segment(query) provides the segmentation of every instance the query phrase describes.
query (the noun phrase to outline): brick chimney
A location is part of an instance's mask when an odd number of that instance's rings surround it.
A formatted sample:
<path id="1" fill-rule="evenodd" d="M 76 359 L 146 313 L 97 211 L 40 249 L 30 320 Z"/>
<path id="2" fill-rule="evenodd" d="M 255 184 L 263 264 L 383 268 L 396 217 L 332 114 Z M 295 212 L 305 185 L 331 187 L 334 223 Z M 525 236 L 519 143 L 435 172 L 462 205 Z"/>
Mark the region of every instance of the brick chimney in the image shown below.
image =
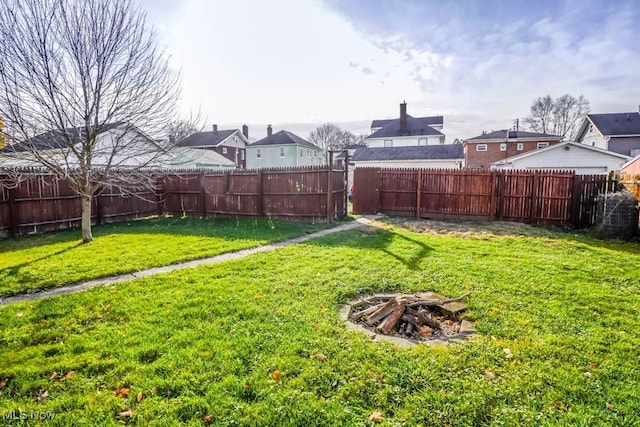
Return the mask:
<path id="1" fill-rule="evenodd" d="M 404 102 L 400 104 L 400 131 L 406 131 L 407 129 L 407 118 L 406 101 L 402 101 Z"/>
<path id="2" fill-rule="evenodd" d="M 213 132 L 216 132 L 217 134 L 218 128 L 217 124 L 213 124 L 212 126 L 213 130 Z"/>
<path id="3" fill-rule="evenodd" d="M 269 125 L 267 125 L 267 137 L 271 137 L 272 135 L 272 127 L 269 123 Z"/>
<path id="4" fill-rule="evenodd" d="M 247 139 L 249 138 L 248 127 L 246 124 L 242 126 L 242 133 Z"/>

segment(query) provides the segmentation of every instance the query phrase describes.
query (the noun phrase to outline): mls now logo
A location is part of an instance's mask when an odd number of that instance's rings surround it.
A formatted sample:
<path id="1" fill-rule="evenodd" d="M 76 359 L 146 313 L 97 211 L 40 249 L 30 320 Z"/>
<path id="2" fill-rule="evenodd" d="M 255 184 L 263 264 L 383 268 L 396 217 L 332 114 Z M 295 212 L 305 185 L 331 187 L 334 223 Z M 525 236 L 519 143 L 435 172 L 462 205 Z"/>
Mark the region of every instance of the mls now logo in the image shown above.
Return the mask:
<path id="1" fill-rule="evenodd" d="M 56 415 L 52 412 L 26 411 L 20 409 L 16 409 L 18 410 L 13 410 L 2 413 L 2 419 L 5 420 L 52 420 Z"/>

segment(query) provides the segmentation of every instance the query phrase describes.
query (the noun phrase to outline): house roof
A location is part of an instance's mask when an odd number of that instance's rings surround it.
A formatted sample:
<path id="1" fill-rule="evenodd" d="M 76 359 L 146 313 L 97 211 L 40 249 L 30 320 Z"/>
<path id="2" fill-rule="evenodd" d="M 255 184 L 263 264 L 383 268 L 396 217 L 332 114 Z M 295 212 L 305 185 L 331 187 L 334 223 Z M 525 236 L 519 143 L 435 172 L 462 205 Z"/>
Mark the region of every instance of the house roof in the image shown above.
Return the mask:
<path id="1" fill-rule="evenodd" d="M 543 133 L 539 133 L 523 131 L 507 130 L 498 130 L 500 131 L 495 131 L 467 139 L 465 141 L 481 141 L 498 140 L 503 141 L 508 138 L 511 139 L 555 139 L 560 140 L 564 137 L 558 135 L 554 135 Z"/>
<path id="2" fill-rule="evenodd" d="M 640 135 L 640 112 L 630 112 L 627 113 L 588 114 L 587 117 L 600 132 L 603 136 L 621 136 Z"/>
<path id="3" fill-rule="evenodd" d="M 227 139 L 236 132 L 238 132 L 237 128 L 229 130 L 223 130 L 199 132 L 190 135 L 175 145 L 179 147 L 216 147 Z"/>
<path id="4" fill-rule="evenodd" d="M 439 125 L 443 126 L 443 116 L 432 116 L 428 117 L 421 117 L 415 119 L 422 122 L 426 126 Z M 393 123 L 395 121 L 399 121 L 399 119 L 386 119 L 382 120 L 373 120 L 371 124 L 371 128 L 381 128 L 388 125 Z M 408 118 L 413 118 L 413 116 L 407 115 Z"/>
<path id="5" fill-rule="evenodd" d="M 282 145 L 290 145 L 294 144 L 308 148 L 319 149 L 319 147 L 312 143 L 290 132 L 283 130 L 275 133 L 271 135 L 249 144 L 250 147 L 257 146 Z"/>
<path id="6" fill-rule="evenodd" d="M 173 155 L 172 164 L 175 167 L 179 167 L 182 165 L 187 165 L 192 162 L 202 165 L 215 166 L 235 167 L 235 163 L 229 159 L 210 149 L 201 149 L 186 147 L 175 147 L 172 151 Z"/>
<path id="7" fill-rule="evenodd" d="M 400 118 L 396 119 L 386 120 L 387 123 L 380 129 L 367 137 L 367 139 L 392 137 L 405 136 L 444 136 L 444 134 L 426 124 L 426 122 L 419 118 L 417 119 L 407 115 L 407 123 L 406 130 L 400 130 Z"/>
<path id="8" fill-rule="evenodd" d="M 84 127 L 71 127 L 63 129 L 65 131 L 56 130 L 48 131 L 33 137 L 27 142 L 20 142 L 6 146 L 3 150 L 6 152 L 47 151 L 48 150 L 70 148 L 69 140 L 74 145 L 82 142 L 86 135 L 86 131 Z M 126 122 L 117 122 L 115 123 L 107 124 L 101 127 L 98 133 L 100 134 L 121 126 Z"/>
<path id="9" fill-rule="evenodd" d="M 511 163 L 511 162 L 538 155 L 553 150 L 564 150 L 564 146 L 573 146 L 582 149 L 595 152 L 625 160 L 629 160 L 629 156 L 606 150 L 580 143 L 571 141 L 568 141 L 553 145 L 543 148 L 534 150 L 507 158 L 492 163 L 492 165 L 501 165 Z"/>
<path id="10" fill-rule="evenodd" d="M 412 146 L 406 147 L 395 147 L 373 148 L 363 147 L 356 150 L 352 159 L 354 161 L 380 161 L 403 160 L 443 160 L 464 159 L 463 145 L 459 144 L 444 144 L 442 145 Z"/>

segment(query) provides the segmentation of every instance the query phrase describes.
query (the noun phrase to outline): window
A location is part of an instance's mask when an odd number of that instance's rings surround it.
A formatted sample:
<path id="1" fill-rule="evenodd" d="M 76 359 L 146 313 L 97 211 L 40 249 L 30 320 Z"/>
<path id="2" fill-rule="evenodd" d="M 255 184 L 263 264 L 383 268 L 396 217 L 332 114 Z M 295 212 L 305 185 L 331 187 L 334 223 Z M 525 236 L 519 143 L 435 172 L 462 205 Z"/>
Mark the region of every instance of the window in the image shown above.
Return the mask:
<path id="1" fill-rule="evenodd" d="M 222 154 L 227 154 L 227 147 L 222 147 Z"/>
<path id="2" fill-rule="evenodd" d="M 592 133 L 593 131 L 593 127 L 592 123 L 589 127 L 589 133 Z"/>
<path id="3" fill-rule="evenodd" d="M 426 146 L 427 144 L 427 138 L 419 138 L 418 141 L 418 146 Z"/>
<path id="4" fill-rule="evenodd" d="M 285 157 L 285 149 L 284 147 L 280 147 L 280 157 L 283 158 Z"/>
<path id="5" fill-rule="evenodd" d="M 523 151 L 524 148 L 523 143 L 517 143 L 517 151 Z"/>
<path id="6" fill-rule="evenodd" d="M 500 151 L 507 151 L 507 144 L 505 143 L 501 143 L 500 146 Z"/>
<path id="7" fill-rule="evenodd" d="M 256 158 L 260 159 L 261 157 L 261 150 L 259 147 L 256 151 Z"/>
<path id="8" fill-rule="evenodd" d="M 308 157 L 311 157 L 311 149 L 308 149 Z"/>
<path id="9" fill-rule="evenodd" d="M 300 151 L 300 156 L 301 158 L 304 157 L 304 151 L 302 148 Z"/>
<path id="10" fill-rule="evenodd" d="M 316 151 L 314 151 L 314 157 L 317 157 L 318 152 Z"/>
<path id="11" fill-rule="evenodd" d="M 480 152 L 481 151 L 487 151 L 487 145 L 485 144 L 480 144 L 476 145 L 476 151 Z"/>
<path id="12" fill-rule="evenodd" d="M 537 143 L 537 148 L 544 148 L 549 146 L 549 143 L 547 142 L 539 142 L 541 143 Z"/>
<path id="13" fill-rule="evenodd" d="M 245 150 L 241 150 L 241 160 L 243 160 L 244 162 L 245 158 Z"/>
<path id="14" fill-rule="evenodd" d="M 384 147 L 393 147 L 393 141 L 391 140 L 384 140 Z"/>

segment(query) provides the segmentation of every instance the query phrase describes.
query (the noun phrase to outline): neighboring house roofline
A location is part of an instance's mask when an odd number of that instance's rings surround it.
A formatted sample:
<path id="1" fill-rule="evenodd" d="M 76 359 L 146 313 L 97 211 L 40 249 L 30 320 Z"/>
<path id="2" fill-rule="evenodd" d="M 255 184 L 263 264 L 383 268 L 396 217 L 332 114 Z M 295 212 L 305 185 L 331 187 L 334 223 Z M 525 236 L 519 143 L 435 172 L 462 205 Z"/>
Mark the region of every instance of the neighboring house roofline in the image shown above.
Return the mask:
<path id="1" fill-rule="evenodd" d="M 463 140 L 463 142 L 473 143 L 478 142 L 482 143 L 489 142 L 504 142 L 508 141 L 521 142 L 529 142 L 543 140 L 556 140 L 560 141 L 565 137 L 557 135 L 524 131 L 517 131 L 504 129 L 502 130 L 494 131 L 484 134 Z"/>
<path id="2" fill-rule="evenodd" d="M 577 148 L 589 150 L 616 157 L 626 160 L 630 158 L 628 156 L 595 147 L 572 141 L 566 141 L 547 147 L 529 151 L 528 152 L 513 156 L 491 163 L 491 165 L 497 165 L 495 166 L 503 165 L 532 156 L 552 150 L 558 150 L 565 146 L 573 146 Z"/>
<path id="3" fill-rule="evenodd" d="M 590 124 L 604 137 L 635 137 L 640 136 L 640 112 L 625 112 L 621 113 L 612 113 L 590 114 L 586 116 L 576 134 L 576 139 L 580 138 L 585 132 L 588 124 Z"/>

